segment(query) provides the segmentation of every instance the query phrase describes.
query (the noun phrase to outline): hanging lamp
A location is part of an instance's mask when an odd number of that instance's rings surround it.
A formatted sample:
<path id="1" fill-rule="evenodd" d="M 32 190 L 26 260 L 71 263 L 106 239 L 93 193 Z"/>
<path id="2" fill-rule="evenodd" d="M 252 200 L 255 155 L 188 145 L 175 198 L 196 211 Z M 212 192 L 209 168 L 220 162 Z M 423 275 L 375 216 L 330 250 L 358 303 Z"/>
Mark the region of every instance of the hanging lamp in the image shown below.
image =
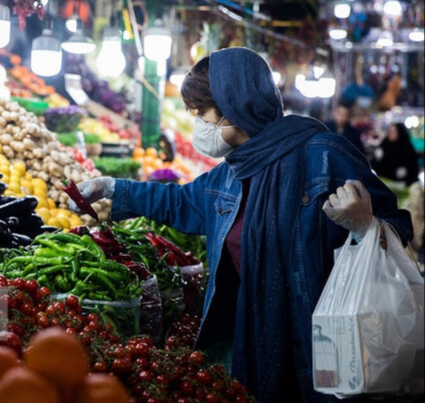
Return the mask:
<path id="1" fill-rule="evenodd" d="M 10 29 L 11 25 L 10 20 L 10 11 L 8 7 L 0 4 L 0 48 L 2 48 L 8 45 L 10 40 Z"/>
<path id="2" fill-rule="evenodd" d="M 31 50 L 31 70 L 36 74 L 42 76 L 54 76 L 60 72 L 62 65 L 62 54 L 60 42 L 58 39 L 53 36 L 53 31 L 49 28 L 44 28 L 41 35 L 33 40 Z"/>
<path id="3" fill-rule="evenodd" d="M 68 40 L 64 41 L 61 45 L 62 49 L 70 53 L 79 54 L 84 54 L 89 53 L 95 50 L 96 45 L 92 39 L 84 35 L 82 27 L 82 23 L 80 19 L 77 19 L 76 31 L 72 34 Z"/>
<path id="4" fill-rule="evenodd" d="M 147 29 L 147 31 L 144 37 L 144 53 L 145 57 L 153 61 L 158 61 L 156 62 L 164 61 L 170 57 L 171 53 L 171 46 L 172 42 L 171 33 L 169 29 L 165 26 L 164 21 L 160 18 L 156 18 L 153 25 Z"/>
<path id="5" fill-rule="evenodd" d="M 124 55 L 122 52 L 120 32 L 117 27 L 109 27 L 105 29 L 101 49 L 96 59 L 96 65 L 98 70 L 101 75 L 111 77 L 117 77 L 123 72 L 126 66 L 126 60 Z"/>

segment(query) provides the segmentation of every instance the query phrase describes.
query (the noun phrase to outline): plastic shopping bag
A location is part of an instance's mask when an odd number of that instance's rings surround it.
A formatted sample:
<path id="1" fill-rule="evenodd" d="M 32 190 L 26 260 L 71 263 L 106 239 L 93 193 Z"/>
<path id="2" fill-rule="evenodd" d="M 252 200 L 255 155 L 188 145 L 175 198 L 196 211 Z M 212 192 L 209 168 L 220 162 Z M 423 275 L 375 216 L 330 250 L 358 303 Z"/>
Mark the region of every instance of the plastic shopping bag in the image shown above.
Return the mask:
<path id="1" fill-rule="evenodd" d="M 363 239 L 358 245 L 351 245 L 351 234 L 340 249 L 333 269 L 312 316 L 313 330 L 313 377 L 315 390 L 342 398 L 364 394 L 377 396 L 415 396 L 424 393 L 424 281 L 414 263 L 407 254 L 399 238 L 386 223 L 379 223 L 375 218 Z M 380 244 L 380 224 L 384 227 L 387 244 L 385 251 Z"/>

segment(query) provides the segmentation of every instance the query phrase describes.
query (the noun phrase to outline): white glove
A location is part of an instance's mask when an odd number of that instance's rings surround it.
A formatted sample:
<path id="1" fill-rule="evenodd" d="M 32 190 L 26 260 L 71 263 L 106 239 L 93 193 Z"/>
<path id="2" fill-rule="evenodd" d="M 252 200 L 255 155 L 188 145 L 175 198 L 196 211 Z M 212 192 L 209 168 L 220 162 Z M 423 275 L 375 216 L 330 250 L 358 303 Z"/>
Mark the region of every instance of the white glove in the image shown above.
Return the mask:
<path id="1" fill-rule="evenodd" d="M 354 237 L 358 241 L 362 239 L 371 223 L 373 218 L 373 214 L 371 201 L 369 193 L 360 181 L 347 180 L 345 184 L 337 189 L 336 194 L 331 194 L 323 206 L 323 210 L 332 221 L 353 233 Z"/>
<path id="2" fill-rule="evenodd" d="M 112 198 L 114 194 L 115 188 L 115 180 L 111 177 L 100 177 L 90 180 L 81 182 L 77 184 L 77 186 L 81 194 L 87 202 L 91 204 L 103 198 Z M 81 211 L 72 199 L 68 198 L 69 209 L 75 212 L 80 213 Z"/>

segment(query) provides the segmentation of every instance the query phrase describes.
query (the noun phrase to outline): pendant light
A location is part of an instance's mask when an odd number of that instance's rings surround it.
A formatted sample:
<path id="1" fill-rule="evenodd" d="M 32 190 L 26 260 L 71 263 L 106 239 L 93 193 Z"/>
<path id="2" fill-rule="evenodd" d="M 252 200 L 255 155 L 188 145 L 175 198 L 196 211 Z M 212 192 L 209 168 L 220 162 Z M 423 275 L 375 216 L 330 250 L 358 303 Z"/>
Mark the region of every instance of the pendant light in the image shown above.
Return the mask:
<path id="1" fill-rule="evenodd" d="M 0 4 L 0 48 L 7 46 L 10 40 L 10 25 L 11 27 L 10 18 L 10 12 L 8 7 Z"/>
<path id="2" fill-rule="evenodd" d="M 126 64 L 126 60 L 121 47 L 121 38 L 119 29 L 116 27 L 109 27 L 105 29 L 101 49 L 96 59 L 96 65 L 100 75 L 111 77 L 117 77 L 124 71 Z"/>
<path id="3" fill-rule="evenodd" d="M 94 42 L 91 38 L 87 37 L 83 34 L 82 21 L 78 18 L 76 22 L 76 30 L 70 37 L 67 41 L 62 42 L 61 46 L 63 50 L 64 50 L 70 53 L 79 54 L 85 54 L 94 51 L 96 46 Z"/>
<path id="4" fill-rule="evenodd" d="M 154 22 L 153 26 L 149 27 L 144 37 L 144 53 L 145 57 L 153 61 L 164 61 L 170 57 L 171 53 L 171 46 L 172 42 L 171 33 L 169 29 L 165 26 L 164 21 L 160 18 L 156 18 Z"/>
<path id="5" fill-rule="evenodd" d="M 49 28 L 43 28 L 42 35 L 34 39 L 32 43 L 31 54 L 31 70 L 36 74 L 40 76 L 45 76 L 45 77 L 57 75 L 60 71 L 62 66 L 62 52 L 59 40 L 53 36 L 53 31 Z"/>

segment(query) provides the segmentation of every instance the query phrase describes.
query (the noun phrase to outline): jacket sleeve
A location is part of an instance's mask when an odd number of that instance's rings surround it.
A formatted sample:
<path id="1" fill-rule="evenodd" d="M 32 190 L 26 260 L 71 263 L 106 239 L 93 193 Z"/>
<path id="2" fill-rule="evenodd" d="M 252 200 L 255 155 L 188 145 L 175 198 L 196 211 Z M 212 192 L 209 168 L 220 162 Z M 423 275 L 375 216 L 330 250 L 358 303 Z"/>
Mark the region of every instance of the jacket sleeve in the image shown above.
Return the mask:
<path id="1" fill-rule="evenodd" d="M 183 185 L 172 183 L 165 184 L 158 182 L 140 182 L 131 180 L 119 179 L 116 180 L 115 192 L 113 199 L 111 214 L 111 219 L 115 221 L 142 216 L 152 219 L 160 223 L 168 225 L 184 233 L 201 235 L 205 234 L 205 216 L 204 189 L 208 174 L 203 174 L 190 183 Z"/>
<path id="2" fill-rule="evenodd" d="M 312 147 L 313 153 L 310 157 L 318 159 L 322 165 L 316 168 L 326 173 L 328 180 L 328 190 L 326 198 L 332 193 L 335 193 L 337 188 L 343 185 L 347 179 L 360 180 L 369 192 L 371 196 L 373 212 L 374 216 L 381 220 L 384 220 L 393 226 L 399 235 L 404 245 L 413 238 L 413 228 L 410 214 L 407 210 L 399 209 L 397 197 L 379 178 L 372 170 L 368 161 L 353 145 L 340 136 L 329 134 L 325 134 L 317 139 L 316 144 L 320 147 Z"/>

